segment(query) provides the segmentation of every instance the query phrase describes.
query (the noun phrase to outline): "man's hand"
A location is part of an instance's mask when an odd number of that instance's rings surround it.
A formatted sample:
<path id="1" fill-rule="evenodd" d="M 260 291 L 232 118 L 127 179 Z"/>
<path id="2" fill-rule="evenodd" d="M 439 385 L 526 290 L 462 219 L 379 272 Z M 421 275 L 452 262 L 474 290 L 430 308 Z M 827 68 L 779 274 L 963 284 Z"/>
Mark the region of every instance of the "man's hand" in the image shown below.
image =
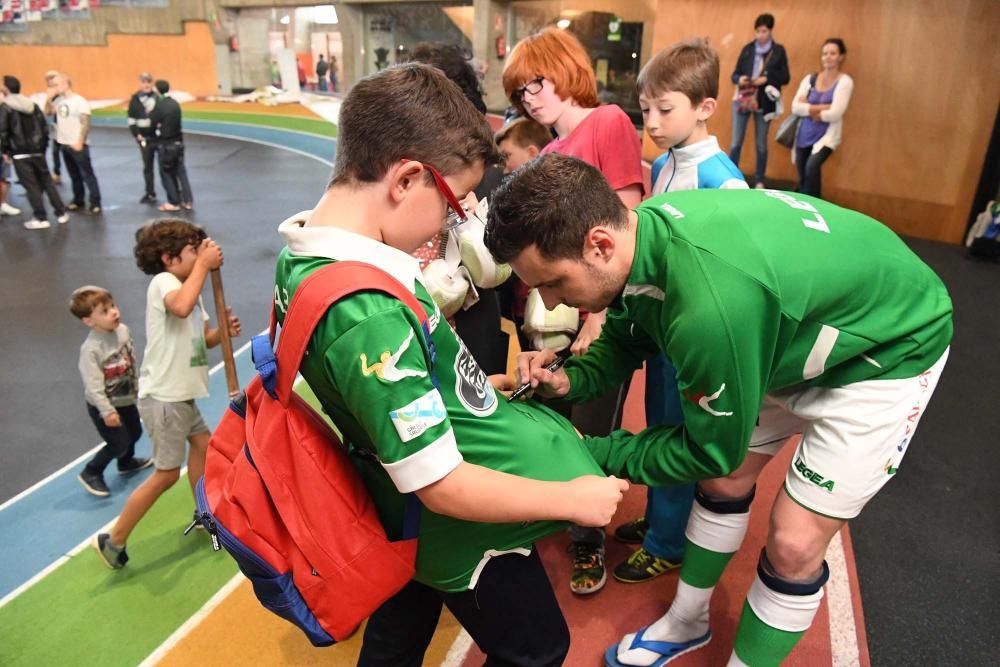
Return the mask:
<path id="1" fill-rule="evenodd" d="M 120 416 L 117 411 L 104 415 L 103 420 L 105 425 L 111 428 L 118 428 L 122 425 Z"/>
<path id="2" fill-rule="evenodd" d="M 560 397 L 566 395 L 570 388 L 570 383 L 565 371 L 561 368 L 553 373 L 545 368 L 557 358 L 556 352 L 547 349 L 539 352 L 527 352 L 519 354 L 517 360 L 517 378 L 516 387 L 528 382 L 541 395 L 547 397 Z"/>
<path id="3" fill-rule="evenodd" d="M 580 356 L 586 353 L 589 348 L 590 344 L 600 336 L 606 317 L 606 311 L 602 311 L 597 313 L 590 313 L 582 325 L 575 341 L 571 346 L 570 351 L 574 356 Z"/>
<path id="4" fill-rule="evenodd" d="M 82 152 L 84 147 L 84 142 L 81 140 L 71 145 L 71 147 L 74 151 L 78 152 Z"/>
<path id="5" fill-rule="evenodd" d="M 506 374 L 495 374 L 487 377 L 495 389 L 500 392 L 505 396 L 509 397 L 514 390 L 519 386 L 516 382 L 514 378 Z"/>
<path id="6" fill-rule="evenodd" d="M 210 271 L 220 268 L 223 264 L 224 259 L 221 247 L 209 238 L 205 238 L 202 242 L 198 249 L 197 262 L 201 264 L 206 270 Z"/>
<path id="7" fill-rule="evenodd" d="M 629 482 L 613 477 L 602 477 L 595 475 L 588 475 L 573 479 L 568 483 L 571 493 L 576 500 L 573 505 L 579 510 L 572 518 L 573 522 L 581 526 L 600 527 L 606 526 L 612 519 L 629 486 Z"/>
<path id="8" fill-rule="evenodd" d="M 753 79 L 752 79 L 751 83 L 756 86 L 761 86 L 767 83 L 767 76 L 759 76 Z"/>

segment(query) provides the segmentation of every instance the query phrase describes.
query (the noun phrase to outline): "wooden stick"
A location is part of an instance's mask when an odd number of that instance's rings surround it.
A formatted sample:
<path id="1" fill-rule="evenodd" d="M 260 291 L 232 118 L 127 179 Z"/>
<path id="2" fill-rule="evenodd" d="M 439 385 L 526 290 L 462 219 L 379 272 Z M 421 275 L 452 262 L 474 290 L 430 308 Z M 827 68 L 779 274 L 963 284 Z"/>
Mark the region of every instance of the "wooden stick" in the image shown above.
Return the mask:
<path id="1" fill-rule="evenodd" d="M 225 301 L 220 269 L 215 269 L 210 272 L 219 330 L 228 391 L 231 399 L 240 393 L 240 387 L 236 370 L 232 344 L 229 328 L 229 316 Z"/>

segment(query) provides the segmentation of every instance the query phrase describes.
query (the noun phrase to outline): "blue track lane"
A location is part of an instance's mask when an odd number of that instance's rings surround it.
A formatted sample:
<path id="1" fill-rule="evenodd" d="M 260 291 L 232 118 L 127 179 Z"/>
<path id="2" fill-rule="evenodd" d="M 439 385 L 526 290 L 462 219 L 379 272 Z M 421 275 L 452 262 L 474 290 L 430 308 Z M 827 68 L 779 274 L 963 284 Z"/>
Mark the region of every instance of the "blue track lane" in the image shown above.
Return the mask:
<path id="1" fill-rule="evenodd" d="M 112 495 L 107 498 L 98 498 L 85 493 L 77 478 L 83 463 L 73 466 L 0 512 L 0 534 L 8 536 L 0 555 L 0 598 L 4 597 L 84 541 L 119 514 L 129 494 L 150 472 L 145 471 L 129 478 L 122 478 L 110 470 L 106 477 Z M 185 132 L 208 134 L 267 144 L 301 153 L 330 164 L 336 149 L 336 139 L 298 132 L 246 124 L 193 120 L 184 122 Z M 209 382 L 210 398 L 197 402 L 207 422 L 213 428 L 229 404 L 224 372 L 220 370 L 211 374 Z M 255 374 L 248 349 L 235 358 L 238 376 L 247 380 Z M 126 127 L 126 119 L 94 117 L 94 124 L 107 127 Z M 137 456 L 150 456 L 150 446 L 145 433 L 137 445 Z"/>

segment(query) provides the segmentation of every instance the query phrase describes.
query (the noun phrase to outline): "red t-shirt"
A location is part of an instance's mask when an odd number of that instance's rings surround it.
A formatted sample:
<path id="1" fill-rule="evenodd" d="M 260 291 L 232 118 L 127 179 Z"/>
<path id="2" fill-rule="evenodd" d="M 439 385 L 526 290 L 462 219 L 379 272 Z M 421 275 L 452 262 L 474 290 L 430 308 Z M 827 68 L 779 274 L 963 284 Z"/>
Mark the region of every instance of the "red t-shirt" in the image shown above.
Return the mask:
<path id="1" fill-rule="evenodd" d="M 641 147 L 638 133 L 629 118 L 618 105 L 606 105 L 595 108 L 568 136 L 555 139 L 541 150 L 540 154 L 557 153 L 581 159 L 600 170 L 614 190 L 619 190 L 638 183 L 644 195 Z"/>

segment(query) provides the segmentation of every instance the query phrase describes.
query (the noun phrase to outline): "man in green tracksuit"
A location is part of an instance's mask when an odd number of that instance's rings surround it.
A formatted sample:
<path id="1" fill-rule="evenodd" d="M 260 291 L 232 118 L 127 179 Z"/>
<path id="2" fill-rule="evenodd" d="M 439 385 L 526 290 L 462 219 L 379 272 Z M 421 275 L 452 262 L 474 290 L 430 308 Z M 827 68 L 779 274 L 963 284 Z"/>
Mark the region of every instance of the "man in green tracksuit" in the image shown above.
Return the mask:
<path id="1" fill-rule="evenodd" d="M 710 641 L 708 602 L 725 566 L 744 538 L 758 473 L 792 434 L 803 434 L 782 488 L 774 501 L 769 534 L 741 618 L 730 665 L 778 665 L 813 621 L 829 571 L 823 556 L 832 537 L 895 474 L 945 364 L 952 333 L 951 302 L 943 283 L 888 228 L 865 216 L 807 196 L 774 191 L 690 191 L 654 197 L 632 212 L 623 208 L 595 170 L 576 160 L 552 155 L 523 167 L 496 193 L 490 209 L 486 243 L 497 260 L 510 263 L 523 281 L 539 290 L 548 308 L 560 303 L 596 310 L 611 307 L 604 331 L 588 352 L 554 373 L 544 369 L 553 357 L 550 352 L 524 354 L 519 360 L 519 374 L 545 394 L 583 401 L 634 372 L 653 352 L 663 351 L 676 367 L 685 425 L 653 427 L 635 435 L 622 431 L 586 442 L 605 471 L 652 485 L 699 481 L 695 506 L 686 530 L 687 548 L 676 597 L 665 616 L 607 650 L 606 665 L 661 665 Z"/>

